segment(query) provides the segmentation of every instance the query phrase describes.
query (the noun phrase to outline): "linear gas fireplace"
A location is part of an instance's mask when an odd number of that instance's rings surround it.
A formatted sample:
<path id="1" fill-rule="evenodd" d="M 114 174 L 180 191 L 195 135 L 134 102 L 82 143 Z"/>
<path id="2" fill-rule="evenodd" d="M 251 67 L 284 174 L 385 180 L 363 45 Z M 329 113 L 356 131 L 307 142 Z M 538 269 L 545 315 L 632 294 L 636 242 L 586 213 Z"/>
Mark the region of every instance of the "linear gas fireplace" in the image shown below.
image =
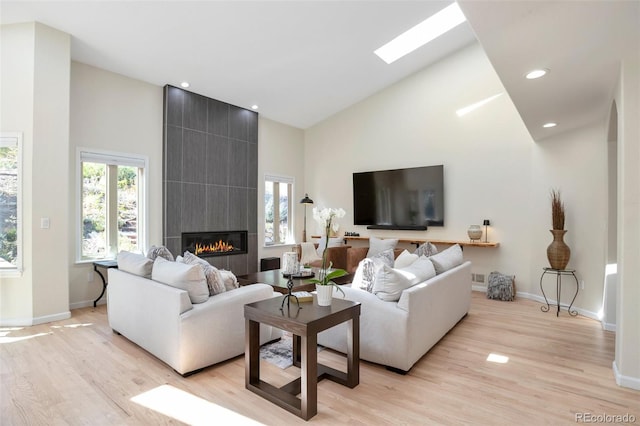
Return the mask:
<path id="1" fill-rule="evenodd" d="M 247 243 L 247 231 L 216 231 L 214 232 L 196 232 L 182 233 L 182 253 L 188 251 L 198 256 L 203 257 L 223 256 L 241 254 L 247 253 L 248 246 Z"/>

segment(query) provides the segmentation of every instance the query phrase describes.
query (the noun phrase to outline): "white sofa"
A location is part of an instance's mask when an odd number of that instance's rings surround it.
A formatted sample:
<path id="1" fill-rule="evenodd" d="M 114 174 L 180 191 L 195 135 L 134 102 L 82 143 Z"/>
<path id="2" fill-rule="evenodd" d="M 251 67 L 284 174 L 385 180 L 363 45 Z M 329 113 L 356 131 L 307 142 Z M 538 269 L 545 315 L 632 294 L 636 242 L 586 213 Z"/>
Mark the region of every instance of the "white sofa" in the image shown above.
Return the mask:
<path id="1" fill-rule="evenodd" d="M 406 372 L 434 345 L 467 314 L 470 306 L 472 288 L 471 281 L 471 262 L 467 261 L 434 277 L 404 290 L 397 302 L 383 301 L 373 294 L 361 289 L 342 286 L 346 299 L 361 303 L 360 332 L 360 359 L 384 365 L 400 372 Z M 319 334 L 318 339 L 319 344 L 344 353 L 347 351 L 347 333 L 346 324 L 341 324 Z M 343 297 L 337 291 L 333 297 Z"/>
<path id="2" fill-rule="evenodd" d="M 282 295 L 273 292 L 273 288 L 266 284 L 257 284 L 245 286 L 210 297 L 203 303 L 192 304 L 188 292 L 156 281 L 116 269 L 109 269 L 107 309 L 109 323 L 112 329 L 138 345 L 169 365 L 180 374 L 185 375 L 211 365 L 243 354 L 245 347 L 245 331 L 244 304 Z M 261 344 L 279 338 L 282 334 L 281 330 L 261 324 Z"/>

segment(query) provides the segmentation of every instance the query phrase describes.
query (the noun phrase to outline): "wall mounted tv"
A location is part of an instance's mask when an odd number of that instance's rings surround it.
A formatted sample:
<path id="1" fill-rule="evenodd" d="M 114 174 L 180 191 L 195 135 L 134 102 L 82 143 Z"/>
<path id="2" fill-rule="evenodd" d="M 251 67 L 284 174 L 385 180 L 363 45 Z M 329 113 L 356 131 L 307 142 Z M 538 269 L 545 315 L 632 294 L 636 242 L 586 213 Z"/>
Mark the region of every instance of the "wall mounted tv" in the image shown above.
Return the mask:
<path id="1" fill-rule="evenodd" d="M 411 168 L 353 173 L 354 225 L 367 225 L 367 229 L 422 230 L 426 230 L 428 226 L 444 226 L 444 198 L 443 165 Z"/>

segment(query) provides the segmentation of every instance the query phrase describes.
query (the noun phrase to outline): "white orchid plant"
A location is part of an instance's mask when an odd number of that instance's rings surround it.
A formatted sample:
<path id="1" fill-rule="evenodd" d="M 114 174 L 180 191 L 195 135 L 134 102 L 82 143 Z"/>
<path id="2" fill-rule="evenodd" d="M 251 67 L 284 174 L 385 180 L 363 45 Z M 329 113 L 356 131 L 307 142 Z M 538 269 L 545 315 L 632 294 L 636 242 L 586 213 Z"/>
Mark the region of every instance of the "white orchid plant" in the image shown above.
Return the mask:
<path id="1" fill-rule="evenodd" d="M 317 279 L 309 280 L 317 285 L 330 285 L 335 286 L 344 296 L 344 293 L 340 287 L 332 280 L 348 274 L 346 270 L 340 269 L 331 270 L 332 265 L 331 261 L 327 266 L 327 251 L 329 244 L 330 233 L 332 229 L 338 229 L 335 219 L 344 217 L 346 213 L 342 208 L 335 209 L 331 208 L 326 208 L 320 209 L 314 206 L 313 211 L 313 216 L 324 228 L 326 240 L 322 256 L 322 266 Z"/>

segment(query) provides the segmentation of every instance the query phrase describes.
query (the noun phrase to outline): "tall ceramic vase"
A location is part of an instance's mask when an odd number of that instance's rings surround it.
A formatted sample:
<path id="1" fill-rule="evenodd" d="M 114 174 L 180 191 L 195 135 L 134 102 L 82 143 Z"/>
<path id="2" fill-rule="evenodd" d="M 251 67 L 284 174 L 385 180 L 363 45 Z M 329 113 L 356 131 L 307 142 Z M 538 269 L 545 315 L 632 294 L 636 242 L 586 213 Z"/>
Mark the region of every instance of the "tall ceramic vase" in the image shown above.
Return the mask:
<path id="1" fill-rule="evenodd" d="M 570 256 L 570 249 L 563 240 L 564 234 L 568 231 L 564 230 L 550 230 L 554 239 L 547 249 L 547 255 L 551 268 L 559 270 L 564 270 L 569 262 Z"/>

